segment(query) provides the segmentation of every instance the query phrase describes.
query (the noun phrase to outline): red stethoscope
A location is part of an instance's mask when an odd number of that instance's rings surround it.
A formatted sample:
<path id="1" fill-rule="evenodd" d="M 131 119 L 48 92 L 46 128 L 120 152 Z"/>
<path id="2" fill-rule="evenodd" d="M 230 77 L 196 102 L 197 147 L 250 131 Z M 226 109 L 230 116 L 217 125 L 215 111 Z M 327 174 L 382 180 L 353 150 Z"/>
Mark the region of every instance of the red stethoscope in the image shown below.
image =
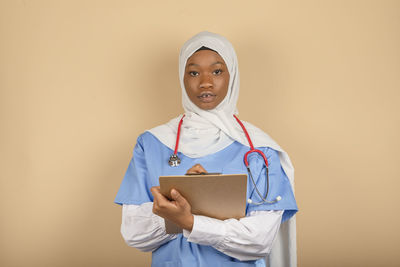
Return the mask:
<path id="1" fill-rule="evenodd" d="M 248 172 L 250 178 L 258 195 L 263 201 L 258 202 L 254 202 L 250 199 L 247 200 L 248 203 L 251 204 L 259 205 L 264 203 L 271 204 L 275 203 L 281 200 L 281 196 L 276 197 L 273 201 L 267 201 L 269 190 L 269 167 L 267 158 L 261 150 L 255 149 L 248 133 L 245 127 L 242 122 L 238 119 L 236 115 L 233 115 L 243 130 L 249 143 L 250 149 L 249 151 L 245 153 L 244 158 L 244 163 Z M 257 153 L 262 156 L 266 167 L 266 177 L 267 181 L 266 186 L 266 193 L 264 198 L 258 189 L 256 184 L 254 180 L 249 166 L 248 157 L 251 153 Z M 180 136 L 181 127 L 183 122 L 184 115 L 183 115 L 178 125 L 177 135 L 174 153 L 169 160 L 169 164 L 172 168 L 180 165 L 181 161 L 177 154 Z"/>

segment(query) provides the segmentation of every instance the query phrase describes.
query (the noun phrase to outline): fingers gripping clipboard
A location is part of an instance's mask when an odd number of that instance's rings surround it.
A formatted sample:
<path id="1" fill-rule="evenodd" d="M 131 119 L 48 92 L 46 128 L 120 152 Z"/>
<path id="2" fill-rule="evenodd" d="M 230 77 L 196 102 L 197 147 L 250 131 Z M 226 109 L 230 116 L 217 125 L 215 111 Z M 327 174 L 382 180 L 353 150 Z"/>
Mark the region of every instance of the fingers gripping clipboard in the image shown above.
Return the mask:
<path id="1" fill-rule="evenodd" d="M 247 184 L 247 174 L 208 174 L 206 175 L 163 176 L 159 176 L 160 187 L 161 193 L 171 200 L 170 192 L 173 188 L 179 191 L 182 196 L 191 204 L 192 214 L 206 216 L 223 220 L 231 218 L 239 219 L 245 216 Z M 177 233 L 181 233 L 183 230 L 171 221 L 165 220 L 166 231 L 168 234 Z"/>

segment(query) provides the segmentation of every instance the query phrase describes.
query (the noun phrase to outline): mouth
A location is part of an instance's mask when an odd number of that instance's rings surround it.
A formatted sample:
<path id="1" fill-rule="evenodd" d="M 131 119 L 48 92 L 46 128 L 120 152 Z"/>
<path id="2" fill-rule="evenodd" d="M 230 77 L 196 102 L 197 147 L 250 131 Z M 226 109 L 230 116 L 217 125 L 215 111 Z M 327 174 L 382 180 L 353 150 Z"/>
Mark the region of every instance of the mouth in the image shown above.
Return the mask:
<path id="1" fill-rule="evenodd" d="M 216 96 L 216 95 L 210 92 L 204 92 L 202 93 L 198 96 L 197 97 L 201 102 L 208 103 L 213 102 Z"/>

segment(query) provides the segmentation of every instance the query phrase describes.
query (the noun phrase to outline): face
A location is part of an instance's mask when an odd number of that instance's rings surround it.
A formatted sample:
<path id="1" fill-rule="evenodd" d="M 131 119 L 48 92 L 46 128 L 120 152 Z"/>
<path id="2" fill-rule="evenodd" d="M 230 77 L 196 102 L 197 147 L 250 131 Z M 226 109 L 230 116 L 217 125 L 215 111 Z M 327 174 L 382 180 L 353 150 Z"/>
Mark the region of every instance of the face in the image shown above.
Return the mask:
<path id="1" fill-rule="evenodd" d="M 184 85 L 189 99 L 198 107 L 204 110 L 210 110 L 215 108 L 225 97 L 228 91 L 229 79 L 229 73 L 225 62 L 219 54 L 210 50 L 201 50 L 196 52 L 187 60 L 184 77 Z"/>

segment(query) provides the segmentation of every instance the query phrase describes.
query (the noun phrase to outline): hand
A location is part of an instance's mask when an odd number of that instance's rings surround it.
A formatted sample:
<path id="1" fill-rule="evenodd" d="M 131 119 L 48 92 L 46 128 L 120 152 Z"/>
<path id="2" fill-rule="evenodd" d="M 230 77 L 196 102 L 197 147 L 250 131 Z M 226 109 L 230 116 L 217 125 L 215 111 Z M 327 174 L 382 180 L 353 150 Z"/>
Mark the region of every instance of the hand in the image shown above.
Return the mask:
<path id="1" fill-rule="evenodd" d="M 207 172 L 203 167 L 201 164 L 197 164 L 195 165 L 188 170 L 186 174 L 196 174 L 207 173 Z"/>
<path id="2" fill-rule="evenodd" d="M 154 197 L 153 204 L 153 213 L 158 215 L 173 222 L 182 228 L 191 231 L 193 227 L 194 218 L 191 212 L 191 206 L 187 201 L 177 190 L 173 189 L 171 191 L 171 196 L 172 200 L 170 201 L 164 196 L 161 194 L 159 186 L 155 186 L 150 189 Z"/>

